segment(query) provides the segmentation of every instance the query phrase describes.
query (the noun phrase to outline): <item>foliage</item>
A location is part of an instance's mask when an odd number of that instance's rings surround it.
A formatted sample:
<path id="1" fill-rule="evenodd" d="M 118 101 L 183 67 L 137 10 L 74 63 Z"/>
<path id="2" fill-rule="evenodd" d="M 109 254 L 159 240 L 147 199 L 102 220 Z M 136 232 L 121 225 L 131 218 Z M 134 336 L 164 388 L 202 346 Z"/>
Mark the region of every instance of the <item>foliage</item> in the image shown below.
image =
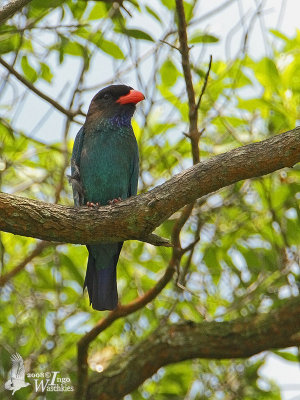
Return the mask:
<path id="1" fill-rule="evenodd" d="M 190 141 L 181 133 L 187 129 L 188 106 L 179 54 L 175 48 L 158 41 L 162 39 L 178 47 L 174 1 L 162 0 L 159 8 L 129 0 L 121 7 L 114 7 L 111 2 L 64 1 L 58 0 L 46 1 L 34 0 L 29 6 L 0 28 L 0 54 L 31 83 L 47 93 L 54 93 L 50 85 L 62 79 L 71 83 L 67 89 L 70 101 L 65 100 L 63 84 L 53 97 L 63 101 L 67 109 L 78 110 L 82 102 L 86 105 L 97 89 L 110 82 L 110 76 L 101 69 L 105 63 L 112 66 L 114 81 L 136 80 L 136 86 L 145 93 L 147 101 L 137 115 L 134 125 L 140 149 L 140 173 L 139 192 L 145 192 L 191 164 Z M 95 369 L 145 337 L 167 319 L 171 322 L 210 319 L 225 320 L 275 309 L 282 299 L 299 294 L 299 225 L 300 173 L 298 167 L 263 177 L 238 183 L 198 201 L 181 233 L 182 245 L 187 246 L 200 234 L 200 240 L 183 256 L 178 279 L 185 291 L 173 279 L 152 303 L 123 319 L 119 319 L 92 342 L 89 354 L 89 366 Z M 17 351 L 30 361 L 30 371 L 59 370 L 76 384 L 76 342 L 105 314 L 92 311 L 82 290 L 87 254 L 85 247 L 54 243 L 47 246 L 1 289 L 0 338 L 0 376 L 6 381 L 10 363 L 9 353 Z M 243 144 L 253 142 L 293 128 L 299 118 L 300 82 L 298 73 L 300 62 L 300 36 L 287 37 L 277 30 L 270 33 L 277 41 L 269 55 L 257 60 L 244 53 L 228 62 L 215 58 L 199 112 L 200 130 L 205 129 L 200 142 L 201 160 Z M 20 128 L 16 117 L 26 105 L 23 96 L 23 86 L 2 70 L 1 95 L 3 113 L 0 122 L 0 182 L 2 191 L 63 204 L 72 204 L 71 191 L 66 176 L 74 134 L 79 125 L 57 112 L 54 138 L 43 136 L 43 120 L 50 118 L 50 111 L 46 109 L 44 117 L 38 115 L 39 109 L 27 111 L 30 128 Z M 274 384 L 260 377 L 259 369 L 265 361 L 263 356 L 254 359 L 230 361 L 195 360 L 164 367 L 127 398 L 132 400 L 145 398 L 166 399 L 184 398 L 195 399 L 280 399 L 280 394 Z M 118 267 L 118 287 L 122 304 L 128 303 L 152 288 L 165 271 L 171 256 L 171 250 L 137 242 L 126 242 Z M 199 58 L 207 46 L 221 40 L 217 34 L 200 31 L 198 24 L 191 24 L 189 31 L 192 59 L 192 72 L 196 92 L 200 93 L 207 67 Z M 36 240 L 1 233 L 1 274 L 5 275 L 20 263 L 35 247 Z M 175 214 L 157 230 L 163 237 L 171 237 L 172 229 L 179 215 Z M 146 29 L 147 24 L 133 25 L 129 13 L 149 21 L 157 30 Z M 197 8 L 185 2 L 188 21 L 196 17 Z M 287 352 L 276 352 L 280 356 L 293 362 L 298 360 Z M 30 399 L 30 389 L 26 388 L 14 394 L 17 400 L 27 393 Z M 9 398 L 10 393 L 1 388 L 1 399 Z M 57 399 L 57 393 L 48 393 L 46 399 Z M 96 67 L 102 71 L 93 73 Z"/>

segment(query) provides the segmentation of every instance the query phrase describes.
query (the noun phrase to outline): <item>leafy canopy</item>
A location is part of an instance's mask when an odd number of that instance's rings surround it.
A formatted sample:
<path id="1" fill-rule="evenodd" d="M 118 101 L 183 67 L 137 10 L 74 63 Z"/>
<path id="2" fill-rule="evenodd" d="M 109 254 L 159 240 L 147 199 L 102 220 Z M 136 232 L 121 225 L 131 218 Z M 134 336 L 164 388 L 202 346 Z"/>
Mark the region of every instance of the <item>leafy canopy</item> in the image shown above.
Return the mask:
<path id="1" fill-rule="evenodd" d="M 174 0 L 162 0 L 156 4 L 131 1 L 124 2 L 124 9 L 109 2 L 45 0 L 33 0 L 30 5 L 0 28 L 0 53 L 26 80 L 54 98 L 67 109 L 79 110 L 83 103 L 85 108 L 93 94 L 114 76 L 116 82 L 136 82 L 136 86 L 145 93 L 147 101 L 137 114 L 134 126 L 140 150 L 140 173 L 139 192 L 145 192 L 191 164 L 190 141 L 181 133 L 187 130 L 188 106 L 179 52 L 159 39 L 178 47 Z M 298 294 L 300 233 L 299 226 L 300 173 L 297 167 L 264 177 L 237 183 L 196 203 L 191 216 L 181 232 L 181 244 L 186 247 L 199 236 L 199 241 L 183 256 L 178 279 L 185 291 L 173 279 L 151 304 L 115 323 L 103 332 L 91 344 L 89 365 L 96 370 L 98 364 L 105 366 L 113 356 L 140 341 L 167 319 L 172 323 L 187 320 L 199 322 L 209 319 L 227 320 L 277 308 L 284 299 Z M 60 370 L 76 384 L 76 342 L 104 315 L 91 310 L 82 288 L 88 254 L 83 246 L 53 243 L 46 246 L 1 288 L 0 338 L 0 372 L 4 380 L 10 367 L 9 352 L 18 351 L 24 358 L 31 357 L 33 371 Z M 254 142 L 295 127 L 299 115 L 300 85 L 299 73 L 300 63 L 300 33 L 290 38 L 273 29 L 269 34 L 276 42 L 267 56 L 254 60 L 245 51 L 229 61 L 214 59 L 207 88 L 199 111 L 200 129 L 205 129 L 200 142 L 201 160 L 244 144 Z M 74 135 L 79 126 L 37 96 L 2 69 L 1 85 L 2 115 L 0 121 L 0 182 L 2 191 L 68 205 L 72 204 L 71 190 L 66 177 Z M 259 376 L 259 369 L 264 363 L 264 356 L 246 361 L 190 361 L 165 367 L 130 395 L 131 399 L 153 398 L 158 399 L 177 398 L 207 399 L 230 398 L 234 392 L 244 399 L 280 399 L 280 393 L 276 385 Z M 171 256 L 171 250 L 137 242 L 126 242 L 118 265 L 118 287 L 122 304 L 128 303 L 152 288 L 165 271 Z M 217 34 L 206 32 L 203 24 L 191 24 L 188 33 L 192 59 L 192 73 L 196 92 L 200 93 L 207 67 L 205 51 L 222 39 Z M 36 240 L 1 232 L 1 274 L 5 276 L 23 261 L 36 248 Z M 157 229 L 162 236 L 170 237 L 179 212 Z M 185 10 L 188 23 L 197 17 L 197 8 L 185 1 Z M 280 351 L 277 355 L 290 361 L 298 361 L 290 352 Z M 58 394 L 49 392 L 46 398 L 55 399 Z M 9 392 L 1 390 L 1 398 L 8 398 Z M 18 398 L 30 388 L 15 393 Z M 152 30 L 142 21 L 149 21 Z"/>

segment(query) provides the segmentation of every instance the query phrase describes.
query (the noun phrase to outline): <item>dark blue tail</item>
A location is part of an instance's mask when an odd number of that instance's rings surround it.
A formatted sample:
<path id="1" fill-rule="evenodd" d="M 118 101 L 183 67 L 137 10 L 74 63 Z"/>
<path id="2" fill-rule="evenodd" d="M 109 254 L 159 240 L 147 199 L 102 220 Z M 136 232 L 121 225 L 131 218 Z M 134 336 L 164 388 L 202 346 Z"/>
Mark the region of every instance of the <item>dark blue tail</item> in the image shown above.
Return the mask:
<path id="1" fill-rule="evenodd" d="M 87 246 L 89 253 L 88 263 L 84 285 L 84 288 L 87 287 L 90 303 L 95 310 L 112 310 L 116 308 L 118 303 L 117 283 L 116 274 L 116 268 L 123 242 L 121 243 L 113 243 L 97 245 Z"/>

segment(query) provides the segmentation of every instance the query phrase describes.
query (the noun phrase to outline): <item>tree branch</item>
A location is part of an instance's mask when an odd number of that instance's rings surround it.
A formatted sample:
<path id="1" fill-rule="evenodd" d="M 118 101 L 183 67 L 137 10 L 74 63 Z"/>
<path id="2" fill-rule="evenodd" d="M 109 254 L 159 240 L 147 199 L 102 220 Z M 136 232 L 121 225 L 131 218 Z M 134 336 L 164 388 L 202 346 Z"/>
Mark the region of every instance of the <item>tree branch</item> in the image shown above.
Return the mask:
<path id="1" fill-rule="evenodd" d="M 180 233 L 182 228 L 188 219 L 192 211 L 194 202 L 185 207 L 172 230 L 172 242 L 173 246 L 172 255 L 167 269 L 164 275 L 158 283 L 142 297 L 136 299 L 128 305 L 124 306 L 119 305 L 117 309 L 113 311 L 105 318 L 95 325 L 93 329 L 81 338 L 78 344 L 77 369 L 78 369 L 78 382 L 76 394 L 76 399 L 82 399 L 85 395 L 88 382 L 88 366 L 87 362 L 89 345 L 97 336 L 117 319 L 128 315 L 143 307 L 155 298 L 171 279 L 174 273 L 175 268 L 179 271 L 180 262 L 183 254 L 181 250 Z M 195 164 L 200 161 L 199 148 L 198 144 L 200 136 L 198 132 L 197 125 L 198 118 L 197 109 L 195 109 L 195 98 L 194 91 L 190 69 L 187 41 L 185 17 L 183 9 L 182 2 L 180 2 L 183 14 L 179 15 L 180 25 L 183 17 L 183 25 L 181 31 L 180 42 L 181 48 L 176 50 L 180 50 L 182 57 L 182 62 L 186 84 L 186 88 L 189 101 L 189 115 L 190 119 L 189 130 L 189 135 L 192 145 L 193 163 Z M 202 90 L 205 91 L 206 83 Z"/>
<path id="2" fill-rule="evenodd" d="M 4 24 L 6 21 L 19 11 L 31 1 L 32 0 L 11 0 L 9 3 L 0 8 L 0 25 Z"/>
<path id="3" fill-rule="evenodd" d="M 193 85 L 191 69 L 189 55 L 189 50 L 187 34 L 187 27 L 183 3 L 183 0 L 176 0 L 176 8 L 178 19 L 178 33 L 180 45 L 181 58 L 181 62 L 184 75 L 186 90 L 188 98 L 189 112 L 189 132 L 186 136 L 190 137 L 192 148 L 193 164 L 197 164 L 200 160 L 199 145 L 200 134 L 198 128 L 198 109 L 196 104 L 194 87 Z"/>
<path id="4" fill-rule="evenodd" d="M 119 304 L 117 308 L 109 313 L 108 316 L 102 319 L 88 332 L 78 341 L 77 345 L 78 349 L 77 354 L 77 366 L 78 370 L 77 387 L 76 398 L 81 400 L 85 395 L 88 382 L 88 365 L 87 361 L 88 357 L 88 351 L 90 343 L 102 332 L 110 326 L 115 321 L 120 318 L 122 318 L 137 311 L 153 300 L 161 292 L 171 279 L 174 273 L 177 262 L 173 255 L 170 261 L 167 269 L 162 277 L 153 288 L 149 290 L 142 296 L 125 305 Z"/>
<path id="5" fill-rule="evenodd" d="M 74 117 L 79 114 L 85 116 L 85 114 L 84 113 L 80 111 L 72 112 L 66 109 L 62 106 L 56 101 L 45 94 L 38 89 L 29 81 L 20 74 L 11 66 L 3 59 L 0 56 L 0 64 L 1 64 L 17 79 L 33 92 L 56 108 L 59 111 L 64 114 L 71 119 L 80 124 L 81 123 L 75 120 L 74 119 Z"/>
<path id="6" fill-rule="evenodd" d="M 27 264 L 33 260 L 36 256 L 40 255 L 45 248 L 50 246 L 53 244 L 45 241 L 42 241 L 37 244 L 33 251 L 22 260 L 18 265 L 8 272 L 0 277 L 0 288 L 3 286 L 12 278 L 25 268 Z"/>
<path id="7" fill-rule="evenodd" d="M 109 366 L 100 374 L 94 374 L 94 380 L 89 384 L 86 399 L 109 400 L 118 400 L 135 389 L 160 368 L 168 364 L 196 358 L 215 359 L 240 358 L 249 357 L 262 351 L 292 346 L 300 345 L 300 296 L 289 300 L 281 307 L 268 313 L 238 319 L 231 321 L 194 323 L 190 321 L 172 325 L 164 325 L 132 349 L 113 359 Z"/>
<path id="8" fill-rule="evenodd" d="M 188 96 L 188 100 L 190 109 L 190 120 L 192 119 L 191 116 L 193 116 L 195 111 L 195 96 L 193 84 L 192 79 L 190 63 L 189 58 L 189 51 L 187 33 L 187 28 L 184 9 L 182 0 L 176 0 L 176 8 L 178 19 L 178 32 L 180 45 L 180 49 L 182 61 L 182 66 L 184 74 L 186 88 Z"/>
<path id="9" fill-rule="evenodd" d="M 132 197 L 115 205 L 92 210 L 87 207 L 77 208 L 51 204 L 12 195 L 0 193 L 0 230 L 25 236 L 29 236 L 49 241 L 89 244 L 111 241 L 113 242 L 133 239 L 151 242 L 148 237 L 150 233 L 177 210 L 203 196 L 241 180 L 261 176 L 285 167 L 291 167 L 300 161 L 300 126 L 290 131 L 273 137 L 260 142 L 246 145 L 222 154 L 215 156 L 210 159 L 197 164 L 175 176 L 163 184 L 144 194 Z"/>
<path id="10" fill-rule="evenodd" d="M 205 76 L 204 81 L 201 92 L 198 99 L 196 106 L 196 111 L 200 108 L 201 102 L 203 95 L 205 92 L 209 76 L 212 64 L 212 55 L 210 55 L 210 58 L 208 68 Z"/>

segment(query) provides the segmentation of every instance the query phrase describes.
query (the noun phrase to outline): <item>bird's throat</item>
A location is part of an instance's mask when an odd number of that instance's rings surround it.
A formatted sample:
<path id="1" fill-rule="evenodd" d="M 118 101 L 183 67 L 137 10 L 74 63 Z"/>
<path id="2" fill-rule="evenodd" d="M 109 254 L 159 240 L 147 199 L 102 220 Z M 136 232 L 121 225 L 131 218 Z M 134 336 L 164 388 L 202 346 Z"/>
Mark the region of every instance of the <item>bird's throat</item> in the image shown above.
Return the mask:
<path id="1" fill-rule="evenodd" d="M 122 113 L 124 114 L 117 114 L 109 118 L 107 118 L 107 123 L 112 126 L 115 127 L 121 128 L 122 127 L 131 127 L 131 120 L 132 116 L 126 113 Z"/>
<path id="2" fill-rule="evenodd" d="M 127 110 L 123 112 L 115 113 L 102 113 L 97 110 L 94 112 L 89 112 L 85 124 L 86 131 L 104 129 L 109 129 L 109 130 L 113 129 L 128 128 L 132 129 L 131 120 L 134 110 Z"/>

